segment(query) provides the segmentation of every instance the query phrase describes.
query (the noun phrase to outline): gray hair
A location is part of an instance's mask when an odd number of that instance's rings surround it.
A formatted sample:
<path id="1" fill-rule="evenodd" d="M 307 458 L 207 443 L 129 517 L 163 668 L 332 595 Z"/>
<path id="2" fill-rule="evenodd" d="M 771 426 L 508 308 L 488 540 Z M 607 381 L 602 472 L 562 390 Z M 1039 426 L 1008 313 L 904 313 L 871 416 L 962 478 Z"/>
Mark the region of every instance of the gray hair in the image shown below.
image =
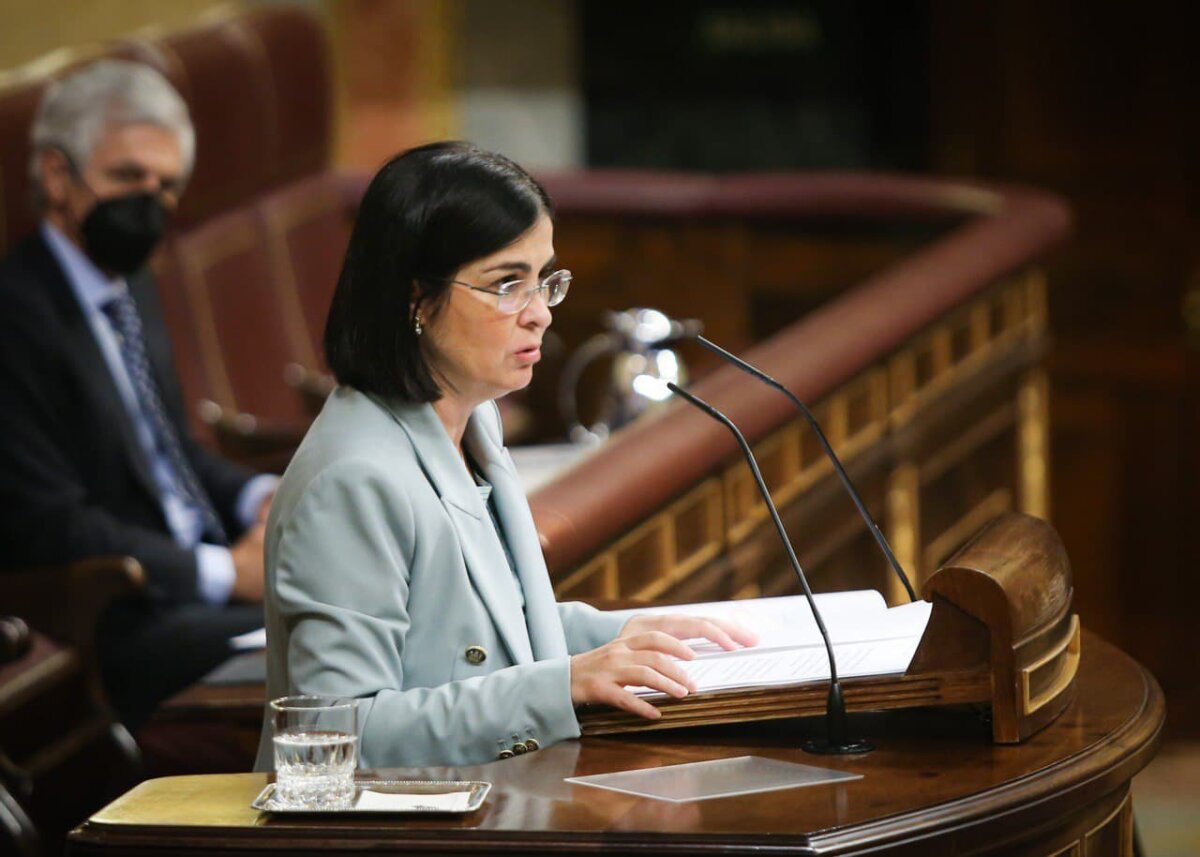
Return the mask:
<path id="1" fill-rule="evenodd" d="M 42 201 L 38 162 L 40 154 L 47 149 L 59 149 L 71 160 L 76 169 L 84 170 L 104 131 L 113 125 L 153 124 L 174 132 L 179 140 L 186 178 L 194 163 L 195 133 L 186 104 L 164 76 L 149 66 L 123 60 L 100 60 L 51 84 L 44 95 L 34 119 L 30 134 L 31 150 L 29 169 L 40 207 Z"/>

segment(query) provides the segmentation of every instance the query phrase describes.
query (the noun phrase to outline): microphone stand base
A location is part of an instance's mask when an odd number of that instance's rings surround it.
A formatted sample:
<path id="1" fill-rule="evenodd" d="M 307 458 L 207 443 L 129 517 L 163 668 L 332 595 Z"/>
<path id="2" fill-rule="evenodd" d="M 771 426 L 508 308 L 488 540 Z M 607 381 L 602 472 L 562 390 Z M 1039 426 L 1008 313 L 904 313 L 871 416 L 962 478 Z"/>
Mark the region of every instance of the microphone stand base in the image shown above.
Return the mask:
<path id="1" fill-rule="evenodd" d="M 844 743 L 835 744 L 826 739 L 810 739 L 803 742 L 801 747 L 807 752 L 819 755 L 848 755 L 865 754 L 871 752 L 876 748 L 870 742 L 863 740 L 849 740 Z"/>

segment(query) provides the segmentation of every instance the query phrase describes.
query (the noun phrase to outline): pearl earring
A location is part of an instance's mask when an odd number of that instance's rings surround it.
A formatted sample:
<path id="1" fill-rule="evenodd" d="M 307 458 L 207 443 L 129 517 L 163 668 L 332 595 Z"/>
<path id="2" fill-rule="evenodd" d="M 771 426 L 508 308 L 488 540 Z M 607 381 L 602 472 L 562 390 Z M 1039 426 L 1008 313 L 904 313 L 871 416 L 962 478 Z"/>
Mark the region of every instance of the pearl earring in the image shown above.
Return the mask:
<path id="1" fill-rule="evenodd" d="M 414 314 L 414 320 L 413 325 L 415 334 L 419 336 L 423 333 L 423 328 L 419 314 Z"/>

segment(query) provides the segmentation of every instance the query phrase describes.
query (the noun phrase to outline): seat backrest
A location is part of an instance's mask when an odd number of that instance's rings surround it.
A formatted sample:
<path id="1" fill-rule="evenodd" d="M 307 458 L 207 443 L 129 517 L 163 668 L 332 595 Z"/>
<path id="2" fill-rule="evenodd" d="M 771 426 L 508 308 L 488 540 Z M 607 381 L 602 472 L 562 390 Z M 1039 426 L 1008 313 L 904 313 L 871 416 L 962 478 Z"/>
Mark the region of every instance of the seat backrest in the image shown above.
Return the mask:
<path id="1" fill-rule="evenodd" d="M 28 177 L 28 134 L 41 95 L 52 80 L 98 57 L 116 57 L 146 63 L 162 72 L 187 101 L 197 136 L 196 166 L 173 223 L 173 236 L 153 262 L 193 430 L 210 441 L 212 428 L 199 417 L 198 403 L 209 398 L 228 412 L 247 411 L 261 418 L 307 421 L 311 417 L 299 394 L 284 385 L 282 368 L 292 361 L 312 370 L 320 366 L 316 342 L 348 234 L 346 207 L 338 197 L 339 181 L 326 173 L 331 151 L 332 105 L 328 40 L 318 17 L 296 6 L 274 6 L 232 15 L 210 16 L 195 26 L 156 38 L 138 37 L 56 53 L 0 77 L 0 256 L 36 225 Z"/>
<path id="2" fill-rule="evenodd" d="M 345 182 L 336 174 L 324 173 L 292 184 L 265 197 L 260 205 L 265 224 L 275 284 L 281 305 L 286 311 L 285 320 L 309 346 L 299 354 L 301 366 L 311 370 L 324 368 L 323 343 L 324 326 L 351 232 L 357 198 L 350 198 Z"/>
<path id="3" fill-rule="evenodd" d="M 213 400 L 227 413 L 250 412 L 256 417 L 297 426 L 311 418 L 300 396 L 283 382 L 287 364 L 307 361 L 312 346 L 302 325 L 292 318 L 295 312 L 275 288 L 264 218 L 255 205 L 226 213 L 181 236 L 174 244 L 181 284 L 199 352 L 203 378 Z"/>
<path id="4" fill-rule="evenodd" d="M 153 39 L 140 37 L 61 51 L 0 75 L 0 256 L 33 227 L 37 217 L 31 208 L 28 169 L 30 125 L 43 92 L 50 81 L 98 57 L 116 57 L 144 62 L 162 71 L 188 102 L 197 135 L 196 169 L 176 219 L 182 229 L 198 224 L 259 194 L 327 168 L 331 151 L 332 103 L 328 41 L 319 18 L 300 7 L 279 5 L 204 21 L 194 27 Z"/>
<path id="5" fill-rule="evenodd" d="M 182 390 L 186 417 L 195 436 L 211 446 L 217 443 L 211 423 L 202 419 L 199 403 L 208 400 L 215 400 L 215 385 L 200 348 L 197 321 L 188 296 L 178 249 L 178 240 L 172 239 L 156 252 L 151 262 L 151 268 L 157 281 L 160 307 L 172 342 L 176 371 Z"/>
<path id="6" fill-rule="evenodd" d="M 0 665 L 0 758 L 5 763 L 0 780 L 0 853 L 36 854 L 39 845 L 45 854 L 61 853 L 66 833 L 142 778 L 141 760 L 132 739 L 93 694 L 85 664 L 79 653 L 33 630 L 29 650 L 19 659 Z"/>

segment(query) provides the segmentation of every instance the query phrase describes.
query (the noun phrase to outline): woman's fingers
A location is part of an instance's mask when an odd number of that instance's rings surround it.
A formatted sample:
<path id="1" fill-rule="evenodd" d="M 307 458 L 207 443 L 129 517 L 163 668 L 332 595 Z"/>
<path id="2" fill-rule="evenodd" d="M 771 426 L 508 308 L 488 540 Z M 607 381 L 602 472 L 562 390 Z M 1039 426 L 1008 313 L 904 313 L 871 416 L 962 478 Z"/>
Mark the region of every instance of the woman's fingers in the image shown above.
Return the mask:
<path id="1" fill-rule="evenodd" d="M 629 649 L 637 651 L 648 650 L 658 651 L 672 656 L 681 660 L 691 660 L 695 658 L 695 652 L 679 638 L 668 631 L 660 630 L 642 632 L 623 639 Z"/>
<path id="2" fill-rule="evenodd" d="M 660 629 L 671 635 L 683 639 L 702 638 L 710 640 L 726 650 L 732 650 L 744 646 L 752 646 L 758 643 L 758 637 L 755 632 L 736 623 L 727 620 L 714 617 L 692 616 L 684 614 L 669 614 L 661 617 Z"/>
<path id="3" fill-rule="evenodd" d="M 643 687 L 680 699 L 695 691 L 695 685 L 688 675 L 683 663 L 672 655 L 681 642 L 661 632 L 649 632 L 614 642 L 595 650 L 571 657 L 571 696 L 574 703 L 599 702 L 614 705 L 642 716 L 657 719 L 660 715 L 654 706 L 629 691 L 629 687 Z"/>
<path id="4" fill-rule="evenodd" d="M 702 617 L 723 632 L 738 646 L 744 647 L 755 646 L 759 641 L 758 634 L 751 629 L 732 621 L 717 617 Z M 715 642 L 715 638 L 707 637 Z"/>
<path id="5" fill-rule="evenodd" d="M 600 701 L 647 719 L 656 720 L 661 718 L 661 712 L 651 703 L 620 687 L 614 685 L 606 698 Z"/>
<path id="6" fill-rule="evenodd" d="M 659 652 L 641 652 L 635 654 L 634 662 L 638 667 L 648 669 L 663 676 L 671 682 L 683 689 L 683 693 L 675 693 L 669 690 L 664 691 L 680 697 L 696 690 L 696 686 L 683 666 L 681 662 Z M 654 686 L 648 684 L 644 686 Z"/>
<path id="7" fill-rule="evenodd" d="M 688 695 L 690 691 L 686 685 L 669 677 L 651 666 L 633 664 L 627 667 L 617 676 L 617 680 L 623 687 L 644 687 L 661 692 L 678 699 L 682 698 Z"/>
<path id="8" fill-rule="evenodd" d="M 728 650 L 758 644 L 758 635 L 750 629 L 725 619 L 679 614 L 637 616 L 629 621 L 621 637 L 607 645 L 572 658 L 572 699 L 576 702 L 602 702 L 650 719 L 658 719 L 662 715 L 653 704 L 631 692 L 629 687 L 643 687 L 678 699 L 696 691 L 695 682 L 691 679 L 683 662 L 694 660 L 696 654 L 683 640 L 703 637 Z"/>

